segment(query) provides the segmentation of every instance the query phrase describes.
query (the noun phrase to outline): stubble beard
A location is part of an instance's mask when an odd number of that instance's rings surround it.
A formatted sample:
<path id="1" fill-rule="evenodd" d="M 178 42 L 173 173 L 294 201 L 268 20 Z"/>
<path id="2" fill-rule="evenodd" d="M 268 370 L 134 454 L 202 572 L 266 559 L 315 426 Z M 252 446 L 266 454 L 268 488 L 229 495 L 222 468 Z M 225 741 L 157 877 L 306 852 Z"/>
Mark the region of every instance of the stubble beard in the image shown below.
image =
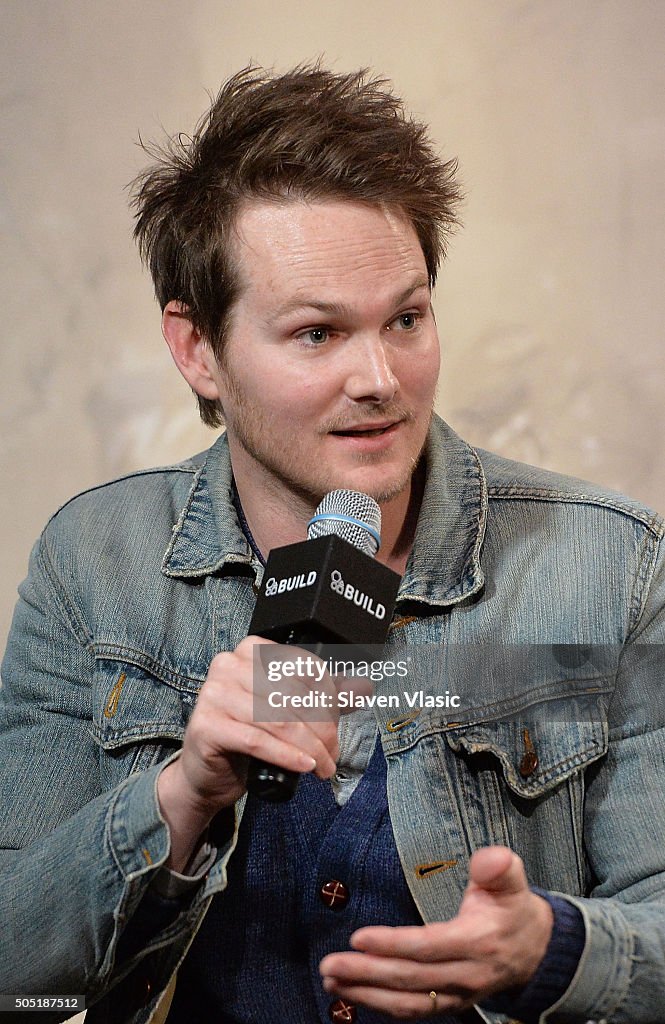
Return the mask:
<path id="1" fill-rule="evenodd" d="M 308 467 L 305 475 L 298 457 L 298 436 L 295 431 L 291 436 L 280 441 L 268 417 L 262 411 L 249 409 L 242 395 L 236 392 L 236 414 L 231 423 L 227 418 L 227 427 L 235 441 L 252 460 L 262 475 L 267 492 L 283 498 L 284 489 L 312 510 L 316 508 L 326 494 L 335 489 L 350 489 L 347 479 L 336 479 L 333 474 L 326 476 L 325 466 L 314 472 Z M 362 490 L 381 504 L 391 501 L 408 488 L 422 456 L 434 411 L 432 406 L 419 448 L 410 458 L 402 473 L 384 486 L 363 486 Z M 415 423 L 416 417 L 412 411 L 392 403 L 378 410 L 375 406 L 357 410 L 356 421 L 363 417 L 367 420 L 401 419 L 408 423 Z M 358 453 L 355 465 L 371 467 L 381 462 L 382 453 Z M 321 437 L 335 430 L 343 430 L 351 418 L 347 416 L 327 423 L 321 430 Z"/>

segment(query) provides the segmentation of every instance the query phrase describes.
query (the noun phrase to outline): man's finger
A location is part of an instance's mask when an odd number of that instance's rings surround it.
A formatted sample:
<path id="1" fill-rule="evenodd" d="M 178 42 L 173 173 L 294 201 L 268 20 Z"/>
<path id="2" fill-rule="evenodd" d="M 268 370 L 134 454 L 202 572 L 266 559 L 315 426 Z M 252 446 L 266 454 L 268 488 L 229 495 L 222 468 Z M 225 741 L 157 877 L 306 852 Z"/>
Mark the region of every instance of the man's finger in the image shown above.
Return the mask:
<path id="1" fill-rule="evenodd" d="M 412 959 L 378 956 L 357 952 L 345 952 L 328 954 L 321 962 L 319 969 L 323 978 L 330 977 L 336 979 L 337 984 L 346 986 L 358 985 L 402 991 L 421 992 L 427 990 L 449 988 L 458 992 L 464 987 L 469 991 L 474 988 L 477 975 L 485 968 L 468 961 L 432 962 L 422 962 Z"/>
<path id="2" fill-rule="evenodd" d="M 326 977 L 323 983 L 325 990 L 354 1004 L 360 1004 L 396 1019 L 412 1020 L 414 1017 L 420 1019 L 433 1015 L 434 1010 L 438 1014 L 448 1011 L 460 1011 L 470 1006 L 471 1002 L 457 995 L 436 992 L 434 1004 L 428 990 L 417 992 L 405 992 L 392 989 L 383 989 L 360 985 L 347 985 L 333 977 Z"/>
<path id="3" fill-rule="evenodd" d="M 516 894 L 529 888 L 521 859 L 506 847 L 497 846 L 484 848 L 476 851 L 471 857 L 469 869 L 469 880 L 474 886 L 487 892 L 497 894 Z"/>
<path id="4" fill-rule="evenodd" d="M 471 945 L 465 926 L 457 918 L 450 922 L 441 922 L 425 925 L 403 926 L 394 927 L 386 926 L 369 926 L 359 929 L 350 936 L 350 945 L 354 950 L 383 957 L 397 957 L 424 963 L 432 963 L 448 960 L 464 959 L 469 956 Z"/>

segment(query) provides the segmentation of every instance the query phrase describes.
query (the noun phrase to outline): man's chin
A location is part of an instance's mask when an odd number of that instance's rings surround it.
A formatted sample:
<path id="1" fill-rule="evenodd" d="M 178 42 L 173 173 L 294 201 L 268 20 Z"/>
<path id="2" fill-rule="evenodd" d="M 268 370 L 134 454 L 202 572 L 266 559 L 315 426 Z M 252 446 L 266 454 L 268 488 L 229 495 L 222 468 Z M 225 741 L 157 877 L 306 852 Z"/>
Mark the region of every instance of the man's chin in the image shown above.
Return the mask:
<path id="1" fill-rule="evenodd" d="M 397 498 L 406 491 L 410 489 L 412 476 L 412 469 L 396 477 L 387 478 L 386 474 L 363 473 L 343 474 L 330 478 L 328 485 L 321 494 L 320 498 L 331 491 L 340 489 L 360 492 L 368 495 L 380 504 L 385 504 Z"/>

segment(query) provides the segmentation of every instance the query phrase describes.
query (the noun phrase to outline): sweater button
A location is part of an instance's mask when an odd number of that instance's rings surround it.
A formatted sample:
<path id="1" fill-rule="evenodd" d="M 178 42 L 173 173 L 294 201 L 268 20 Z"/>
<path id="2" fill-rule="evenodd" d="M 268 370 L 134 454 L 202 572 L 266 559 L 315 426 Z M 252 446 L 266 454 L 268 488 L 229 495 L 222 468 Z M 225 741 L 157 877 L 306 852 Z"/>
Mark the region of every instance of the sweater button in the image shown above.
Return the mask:
<path id="1" fill-rule="evenodd" d="M 356 1006 L 341 999 L 338 999 L 330 1004 L 328 1012 L 331 1020 L 337 1024 L 352 1024 L 356 1021 L 357 1013 Z"/>
<path id="2" fill-rule="evenodd" d="M 337 880 L 331 880 L 323 884 L 318 894 L 323 902 L 328 908 L 337 911 L 343 909 L 349 901 L 349 891 L 346 885 Z"/>

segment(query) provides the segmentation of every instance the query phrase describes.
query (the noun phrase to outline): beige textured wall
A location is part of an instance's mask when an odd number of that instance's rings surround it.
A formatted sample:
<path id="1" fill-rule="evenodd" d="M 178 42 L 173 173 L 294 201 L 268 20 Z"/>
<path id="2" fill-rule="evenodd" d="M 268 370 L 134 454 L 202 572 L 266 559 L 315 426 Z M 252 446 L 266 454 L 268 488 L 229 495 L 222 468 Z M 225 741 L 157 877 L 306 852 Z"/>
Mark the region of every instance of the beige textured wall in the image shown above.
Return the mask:
<path id="1" fill-rule="evenodd" d="M 662 443 L 664 412 L 662 247 L 665 176 L 664 71 L 665 4 L 659 0 L 343 0 L 245 0 L 241 3 L 205 0 L 3 0 L 0 63 L 2 70 L 2 235 L 3 326 L 0 350 L 3 561 L 0 596 L 0 632 L 3 636 L 31 544 L 49 513 L 75 491 L 133 468 L 177 459 L 208 444 L 212 435 L 198 426 L 192 398 L 172 367 L 160 336 L 158 312 L 130 240 L 131 223 L 123 187 L 144 162 L 134 139 L 191 127 L 222 79 L 251 59 L 281 68 L 320 55 L 339 70 L 367 64 L 391 77 L 412 108 L 429 121 L 445 154 L 458 154 L 468 194 L 464 232 L 457 237 L 435 301 L 445 355 L 439 408 L 468 439 L 508 455 L 607 483 L 665 508 Z"/>

